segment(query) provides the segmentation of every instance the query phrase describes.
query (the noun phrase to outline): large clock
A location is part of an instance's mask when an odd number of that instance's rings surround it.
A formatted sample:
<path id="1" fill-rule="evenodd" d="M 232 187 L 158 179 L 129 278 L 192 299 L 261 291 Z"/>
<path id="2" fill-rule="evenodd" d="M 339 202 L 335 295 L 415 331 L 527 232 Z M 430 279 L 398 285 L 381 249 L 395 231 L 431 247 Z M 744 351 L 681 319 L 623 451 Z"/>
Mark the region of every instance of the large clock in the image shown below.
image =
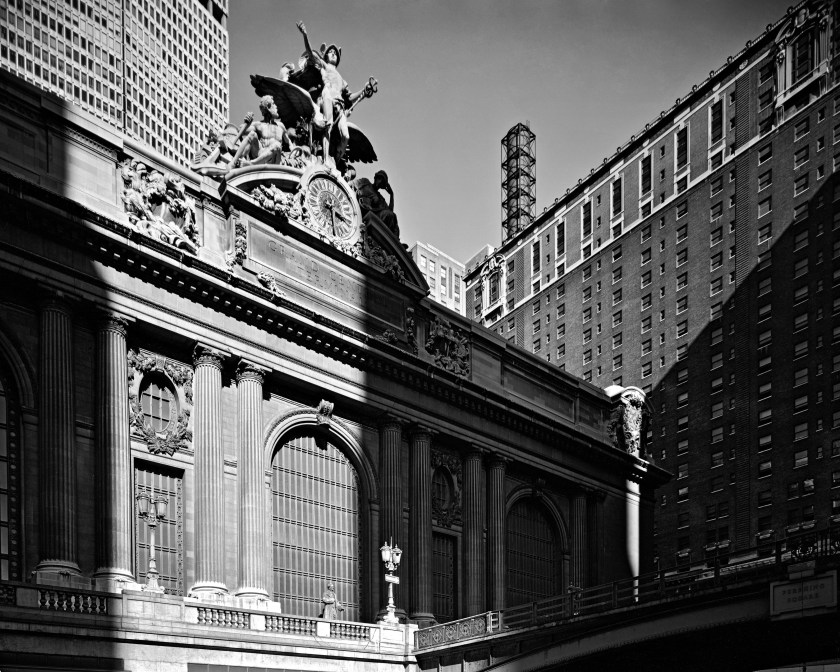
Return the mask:
<path id="1" fill-rule="evenodd" d="M 314 174 L 306 186 L 305 199 L 307 208 L 314 223 L 329 237 L 345 240 L 353 236 L 357 228 L 357 215 L 353 197 L 348 192 L 344 186 L 330 174 L 325 172 Z"/>

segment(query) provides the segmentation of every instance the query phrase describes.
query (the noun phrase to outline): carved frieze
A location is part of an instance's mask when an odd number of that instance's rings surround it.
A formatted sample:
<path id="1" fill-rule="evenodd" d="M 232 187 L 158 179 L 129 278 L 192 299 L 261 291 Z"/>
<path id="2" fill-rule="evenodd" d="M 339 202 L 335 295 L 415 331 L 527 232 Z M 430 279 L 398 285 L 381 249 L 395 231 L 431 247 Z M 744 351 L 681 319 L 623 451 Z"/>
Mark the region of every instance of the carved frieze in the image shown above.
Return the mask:
<path id="1" fill-rule="evenodd" d="M 435 315 L 429 326 L 429 331 L 425 346 L 427 352 L 433 356 L 435 365 L 460 376 L 468 375 L 470 371 L 470 354 L 468 337 L 461 330 L 442 320 Z"/>
<path id="2" fill-rule="evenodd" d="M 199 244 L 194 199 L 188 195 L 181 179 L 150 169 L 142 162 L 131 159 L 121 163 L 121 174 L 123 182 L 122 200 L 124 209 L 133 228 L 142 234 L 176 247 L 196 254 Z"/>
<path id="3" fill-rule="evenodd" d="M 462 506 L 463 472 L 461 458 L 456 454 L 432 448 L 431 454 L 431 466 L 434 478 L 438 483 L 433 482 L 432 513 L 433 520 L 440 526 L 449 528 L 454 524 L 462 524 Z M 443 489 L 449 492 L 439 492 Z"/>
<path id="4" fill-rule="evenodd" d="M 179 451 L 190 450 L 192 439 L 192 432 L 189 427 L 191 410 L 193 399 L 193 372 L 190 367 L 171 361 L 164 357 L 143 351 L 129 350 L 127 356 L 127 367 L 130 413 L 130 432 L 145 443 L 150 453 L 171 455 Z M 161 430 L 154 427 L 141 405 L 141 395 L 152 382 L 145 377 L 158 375 L 157 389 L 167 396 L 170 418 L 169 423 Z"/>

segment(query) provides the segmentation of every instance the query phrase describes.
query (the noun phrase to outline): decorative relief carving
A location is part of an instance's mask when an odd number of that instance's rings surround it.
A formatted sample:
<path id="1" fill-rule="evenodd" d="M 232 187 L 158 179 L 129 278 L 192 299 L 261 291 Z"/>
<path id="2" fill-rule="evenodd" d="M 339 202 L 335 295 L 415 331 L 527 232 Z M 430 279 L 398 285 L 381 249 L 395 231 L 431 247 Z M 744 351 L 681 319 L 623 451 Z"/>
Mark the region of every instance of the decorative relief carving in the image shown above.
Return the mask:
<path id="1" fill-rule="evenodd" d="M 251 191 L 251 195 L 263 208 L 275 214 L 281 214 L 287 218 L 315 232 L 320 239 L 342 252 L 354 258 L 367 260 L 383 269 L 390 277 L 399 282 L 404 283 L 406 279 L 405 274 L 396 256 L 386 251 L 371 234 L 367 225 L 363 223 L 358 230 L 359 236 L 343 237 L 339 235 L 332 235 L 322 218 L 315 217 L 307 204 L 308 190 L 301 185 L 295 193 L 285 192 L 275 185 L 265 185 L 259 184 Z"/>
<path id="2" fill-rule="evenodd" d="M 261 207 L 275 214 L 282 214 L 288 219 L 303 223 L 309 222 L 309 218 L 303 198 L 304 194 L 300 189 L 294 194 L 285 192 L 275 185 L 258 184 L 250 193 Z"/>
<path id="3" fill-rule="evenodd" d="M 408 344 L 415 356 L 418 355 L 418 347 L 416 337 L 416 323 L 414 315 L 414 309 L 409 306 L 406 310 L 406 331 Z"/>
<path id="4" fill-rule="evenodd" d="M 127 160 L 121 166 L 121 173 L 124 186 L 122 196 L 123 204 L 131 225 L 140 233 L 178 248 L 196 253 L 199 245 L 194 199 L 188 195 L 181 179 L 170 175 L 166 176 L 158 170 L 149 170 L 145 164 L 136 160 Z"/>
<path id="5" fill-rule="evenodd" d="M 433 480 L 436 479 L 434 475 L 439 469 L 443 470 L 444 477 L 449 476 L 451 489 L 448 497 L 443 497 L 438 494 L 436 485 L 433 481 L 432 512 L 433 519 L 441 526 L 449 528 L 454 524 L 462 524 L 462 495 L 463 473 L 461 460 L 458 455 L 432 448 L 431 455 L 431 465 L 433 472 Z"/>
<path id="6" fill-rule="evenodd" d="M 375 337 L 378 340 L 392 344 L 396 343 L 398 339 L 395 332 L 390 329 L 386 329 L 382 334 Z"/>
<path id="7" fill-rule="evenodd" d="M 279 287 L 274 276 L 265 272 L 258 272 L 257 277 L 258 281 L 267 289 L 271 292 L 273 298 L 284 298 L 286 295 Z"/>
<path id="8" fill-rule="evenodd" d="M 230 216 L 234 232 L 234 240 L 233 249 L 226 253 L 226 264 L 231 271 L 235 265 L 241 266 L 246 258 L 247 248 L 247 230 L 241 219 L 239 211 L 233 208 Z"/>
<path id="9" fill-rule="evenodd" d="M 648 414 L 645 401 L 645 395 L 639 390 L 635 388 L 627 388 L 620 396 L 613 410 L 610 426 L 610 431 L 613 438 L 614 445 L 628 453 L 641 457 L 644 453 L 643 437 L 646 431 L 648 420 Z"/>
<path id="10" fill-rule="evenodd" d="M 429 325 L 429 334 L 425 344 L 426 351 L 432 355 L 436 365 L 448 371 L 460 376 L 468 375 L 470 371 L 470 355 L 467 336 L 459 329 L 453 326 L 448 322 L 441 321 L 437 315 Z"/>
<path id="11" fill-rule="evenodd" d="M 189 426 L 191 409 L 185 406 L 193 404 L 193 371 L 187 366 L 169 361 L 164 357 L 141 351 L 129 350 L 127 354 L 130 415 L 130 432 L 145 442 L 150 453 L 171 455 L 180 450 L 189 450 L 192 439 L 192 432 Z M 165 377 L 183 398 L 184 404 L 175 399 L 175 416 L 164 431 L 157 431 L 150 423 L 141 407 L 140 396 L 144 377 L 156 373 Z M 136 373 L 140 374 L 140 380 L 135 380 Z"/>
<path id="12" fill-rule="evenodd" d="M 329 427 L 331 424 L 334 407 L 334 403 L 322 399 L 316 409 L 316 426 L 325 426 Z"/>

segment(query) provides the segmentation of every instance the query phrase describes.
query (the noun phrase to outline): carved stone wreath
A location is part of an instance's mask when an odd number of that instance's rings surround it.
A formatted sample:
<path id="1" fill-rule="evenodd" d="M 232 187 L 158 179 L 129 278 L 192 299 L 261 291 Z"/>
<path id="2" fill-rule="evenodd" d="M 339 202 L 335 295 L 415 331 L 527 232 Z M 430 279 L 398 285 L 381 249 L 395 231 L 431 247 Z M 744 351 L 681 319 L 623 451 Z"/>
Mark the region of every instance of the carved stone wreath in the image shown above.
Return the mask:
<path id="1" fill-rule="evenodd" d="M 453 524 L 460 524 L 462 520 L 462 491 L 463 475 L 461 458 L 457 455 L 433 449 L 431 455 L 431 467 L 433 472 L 439 468 L 446 468 L 455 481 L 455 485 L 450 502 L 446 506 L 442 506 L 433 496 L 432 500 L 432 516 L 439 526 L 450 528 Z"/>
<path id="2" fill-rule="evenodd" d="M 151 373 L 160 373 L 167 377 L 181 392 L 185 402 L 191 406 L 193 402 L 193 372 L 190 367 L 170 361 L 165 358 L 142 351 L 129 350 L 127 357 L 127 372 L 128 378 L 131 432 L 145 442 L 150 453 L 171 455 L 180 450 L 189 450 L 192 439 L 192 432 L 189 428 L 190 408 L 183 408 L 169 429 L 164 432 L 157 432 L 149 425 L 141 408 L 139 396 L 139 383 L 135 383 L 135 373 L 145 376 Z"/>
<path id="3" fill-rule="evenodd" d="M 453 326 L 448 322 L 443 322 L 436 315 L 429 325 L 428 337 L 425 344 L 426 351 L 433 356 L 436 365 L 448 371 L 460 376 L 468 375 L 470 371 L 470 354 L 467 336 L 459 329 Z"/>

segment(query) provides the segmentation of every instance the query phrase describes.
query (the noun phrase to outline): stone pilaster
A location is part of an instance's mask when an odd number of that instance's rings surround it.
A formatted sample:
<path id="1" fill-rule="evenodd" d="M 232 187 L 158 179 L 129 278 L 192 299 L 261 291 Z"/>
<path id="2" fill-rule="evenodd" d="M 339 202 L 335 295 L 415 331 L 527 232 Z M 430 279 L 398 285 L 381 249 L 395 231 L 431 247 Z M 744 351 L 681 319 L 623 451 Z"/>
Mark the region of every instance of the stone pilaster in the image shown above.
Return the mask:
<path id="1" fill-rule="evenodd" d="M 379 424 L 381 503 L 380 515 L 381 527 L 381 539 L 379 544 L 386 542 L 405 547 L 405 541 L 402 537 L 402 498 L 401 465 L 402 433 L 403 421 L 389 417 Z M 398 617 L 405 618 L 405 605 L 401 605 L 398 596 L 400 592 L 399 586 L 394 586 L 394 596 Z M 387 586 L 383 582 L 383 595 L 387 596 Z M 380 567 L 384 569 L 380 561 Z M 384 613 L 384 609 L 379 613 Z"/>
<path id="2" fill-rule="evenodd" d="M 134 498 L 131 485 L 131 464 L 130 451 L 126 332 L 129 320 L 115 314 L 105 313 L 100 316 L 96 336 L 96 414 L 95 419 L 97 522 L 97 567 L 95 575 L 98 587 L 106 590 L 116 588 L 115 582 L 133 582 L 132 518 L 134 509 Z"/>
<path id="3" fill-rule="evenodd" d="M 411 620 L 423 626 L 434 622 L 432 595 L 432 516 L 431 497 L 432 479 L 431 456 L 431 431 L 424 427 L 415 427 L 411 433 L 411 461 L 410 465 L 411 497 L 410 523 L 411 537 L 410 549 L 413 570 L 411 574 L 411 593 L 412 603 L 410 613 Z"/>
<path id="4" fill-rule="evenodd" d="M 224 577 L 224 552 L 226 544 L 224 533 L 224 457 L 223 453 L 221 396 L 222 390 L 222 369 L 225 353 L 198 344 L 194 352 L 195 373 L 194 383 L 195 519 L 195 582 L 190 592 L 197 595 L 227 592 Z"/>
<path id="5" fill-rule="evenodd" d="M 491 610 L 500 610 L 505 608 L 506 557 L 505 520 L 505 484 L 506 470 L 509 459 L 499 454 L 492 454 L 488 462 L 487 484 L 488 496 L 487 547 L 487 563 L 489 595 L 487 608 Z"/>
<path id="6" fill-rule="evenodd" d="M 263 445 L 263 418 L 262 411 L 263 383 L 267 370 L 249 362 L 241 361 L 237 371 L 239 459 L 238 472 L 239 516 L 239 580 L 236 596 L 268 599 L 269 593 L 265 581 L 268 574 L 267 557 L 264 547 L 269 539 L 265 516 L 266 507 L 264 482 Z"/>
<path id="7" fill-rule="evenodd" d="M 484 588 L 483 518 L 484 494 L 482 484 L 482 451 L 475 446 L 466 456 L 464 467 L 464 500 L 463 509 L 465 564 L 466 570 L 464 615 L 473 615 L 485 611 Z"/>
<path id="8" fill-rule="evenodd" d="M 80 574 L 77 558 L 77 521 L 79 517 L 77 500 L 74 391 L 73 386 L 73 331 L 71 309 L 66 302 L 52 295 L 42 302 L 40 315 L 39 446 L 40 501 L 39 516 L 39 557 L 38 572 Z"/>
<path id="9" fill-rule="evenodd" d="M 574 493 L 571 498 L 571 556 L 570 583 L 577 588 L 585 588 L 588 584 L 588 553 L 589 547 L 587 535 L 587 518 L 586 493 L 582 490 Z"/>

